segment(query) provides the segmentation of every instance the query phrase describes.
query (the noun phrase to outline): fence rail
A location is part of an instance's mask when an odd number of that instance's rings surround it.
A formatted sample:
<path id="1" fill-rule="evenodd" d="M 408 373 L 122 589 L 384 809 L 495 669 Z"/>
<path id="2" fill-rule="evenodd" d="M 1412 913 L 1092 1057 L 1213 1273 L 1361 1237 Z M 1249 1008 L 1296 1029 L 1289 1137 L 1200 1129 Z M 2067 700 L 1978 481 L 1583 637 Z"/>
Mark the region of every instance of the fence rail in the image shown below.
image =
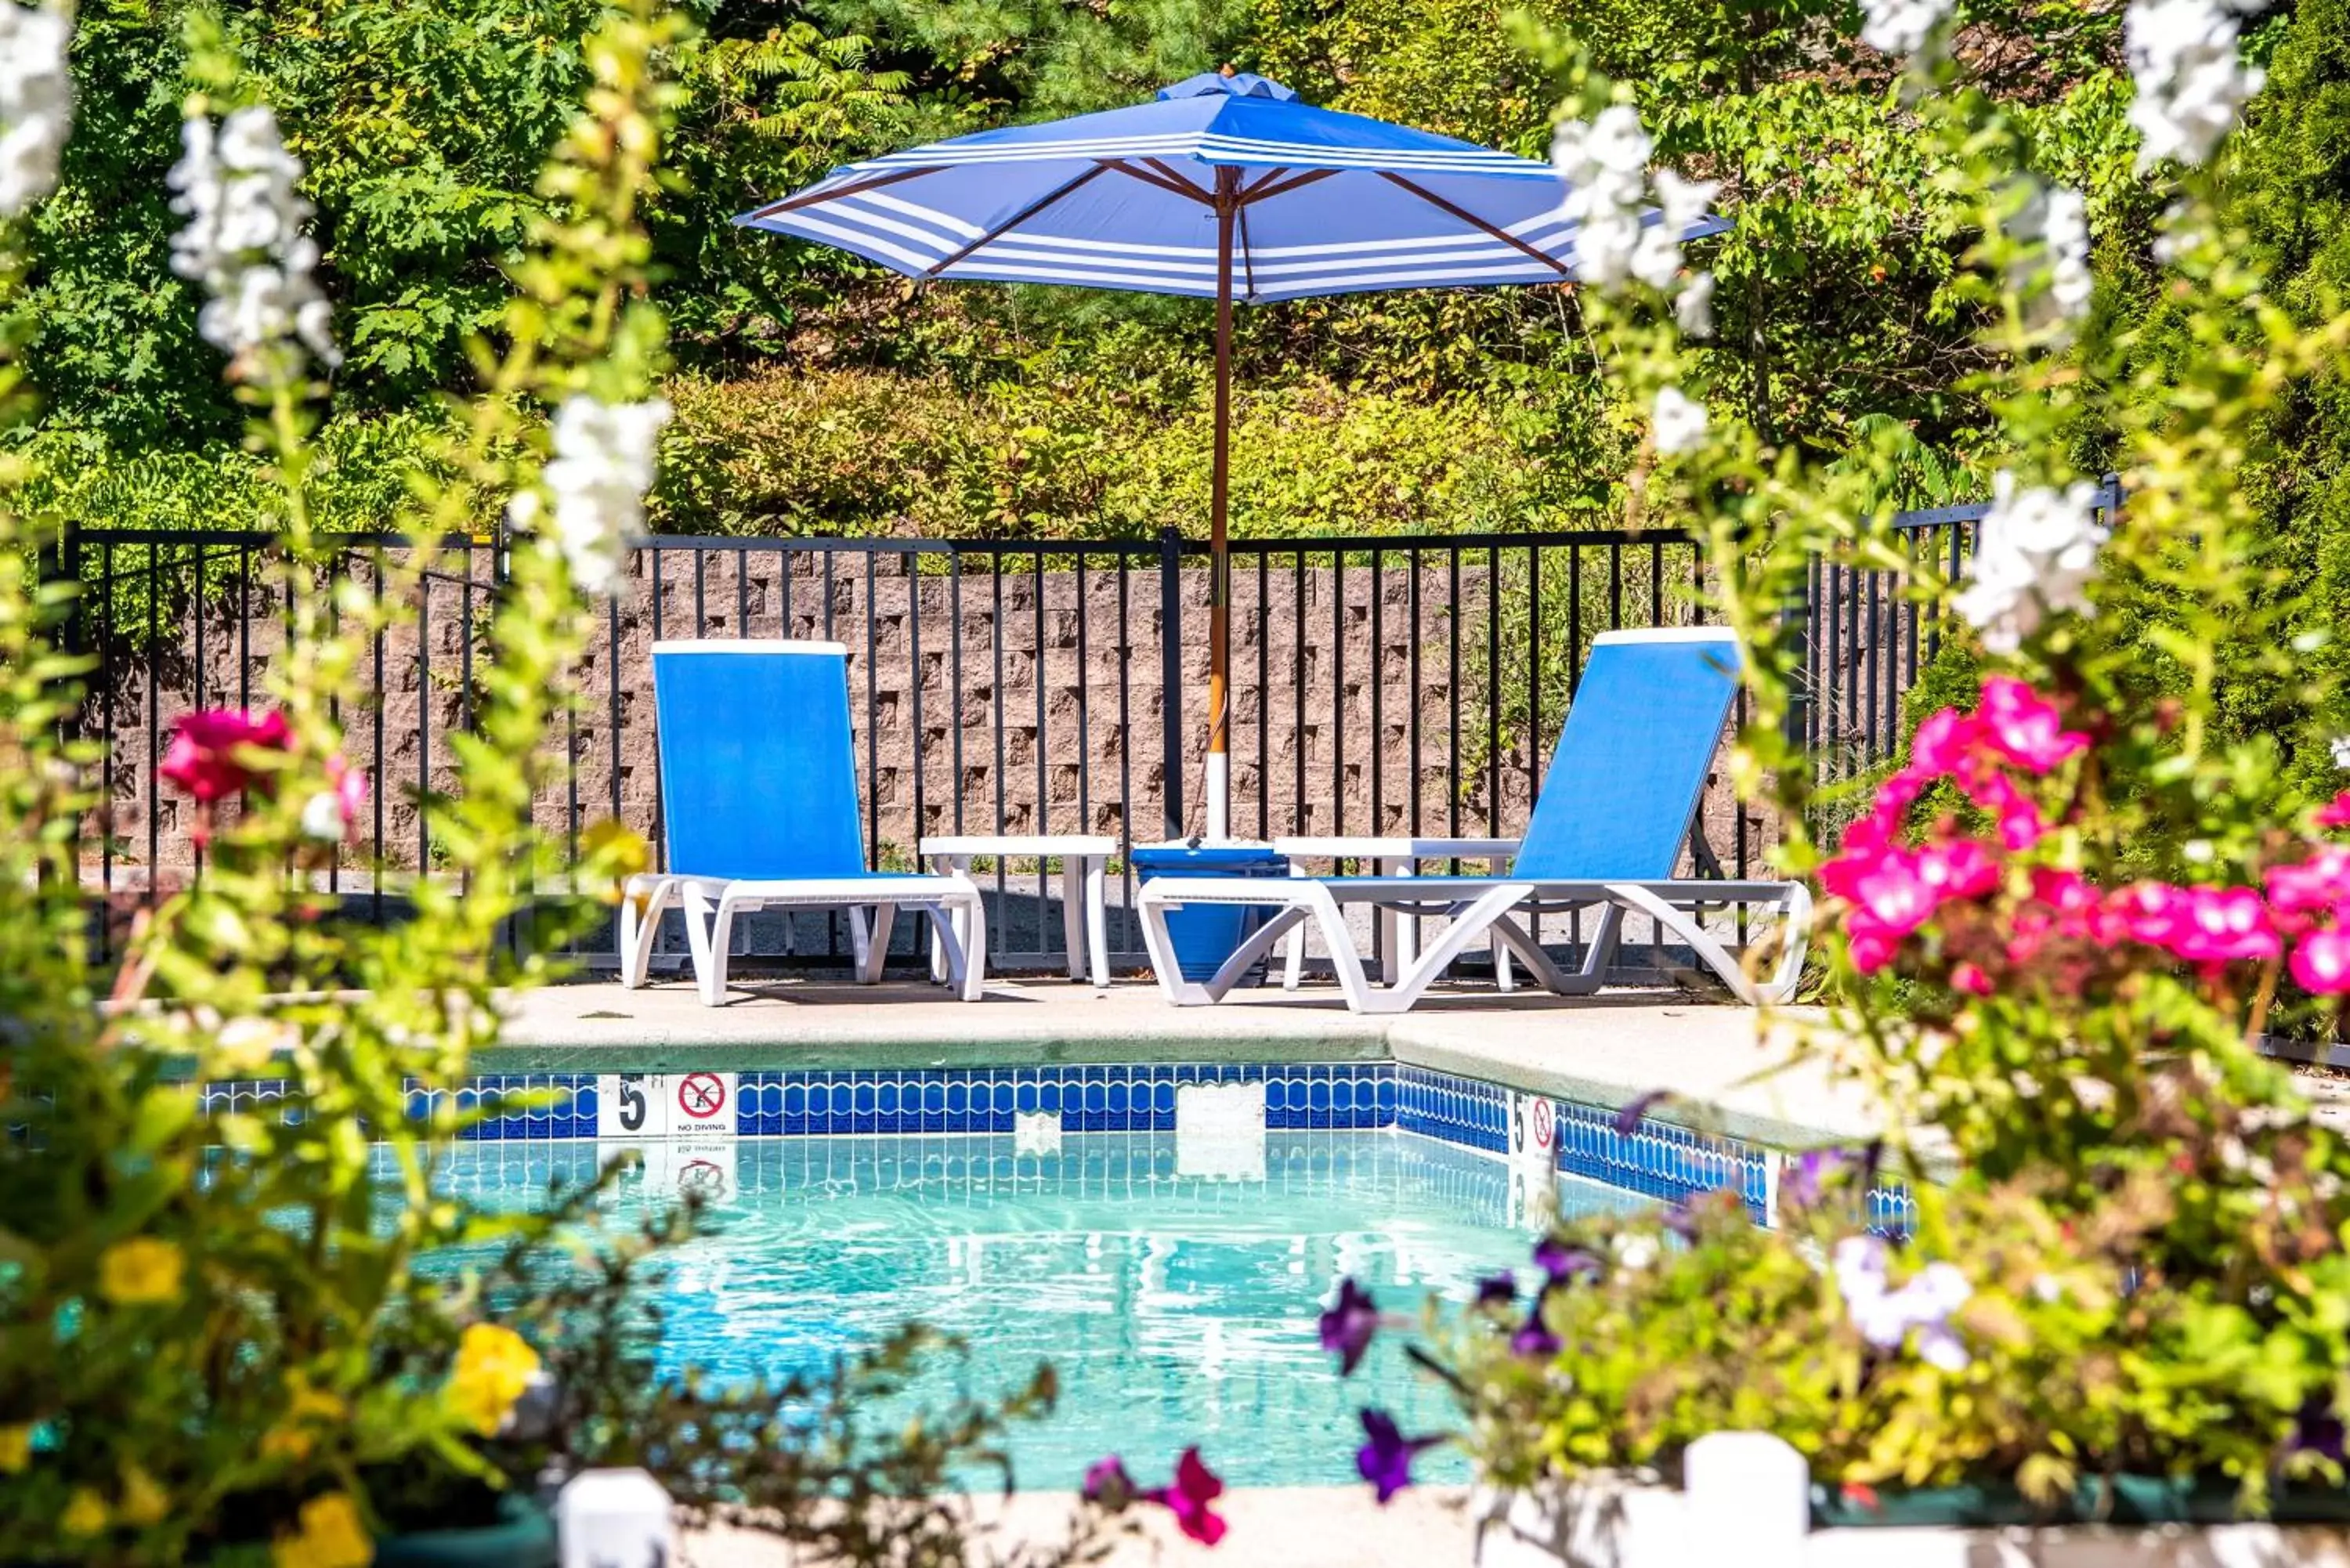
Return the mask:
<path id="1" fill-rule="evenodd" d="M 1201 829 L 1208 576 L 1204 547 L 1169 531 L 1152 539 L 1070 542 L 655 535 L 633 549 L 625 592 L 604 607 L 571 684 L 556 783 L 537 803 L 540 825 L 568 841 L 606 815 L 662 841 L 649 665 L 654 641 L 716 637 L 819 638 L 846 644 L 871 862 L 910 867 L 926 835 L 1102 832 L 1120 841 L 1110 946 L 1123 967 L 1143 962 L 1124 849 Z M 1232 822 L 1259 836 L 1366 834 L 1512 836 L 1522 827 L 1594 638 L 1604 630 L 1695 622 L 1704 617 L 1706 565 L 1697 542 L 1677 532 L 1241 539 L 1232 545 Z M 155 774 L 176 716 L 202 706 L 257 701 L 290 634 L 265 534 L 111 530 L 66 534 L 48 567 L 84 586 L 69 638 L 98 663 L 83 730 L 105 743 L 101 808 L 87 826 L 84 880 L 116 919 L 202 870 L 180 802 Z M 371 785 L 361 841 L 328 881 L 378 918 L 396 909 L 405 880 L 440 863 L 421 797 L 454 783 L 451 737 L 469 731 L 502 566 L 496 545 L 455 538 L 412 589 L 412 617 L 368 643 L 346 753 Z M 1889 575 L 1823 566 L 1813 572 L 1804 739 L 1839 770 L 1864 768 L 1896 742 L 1899 702 L 1938 636 Z M 1011 970 L 1062 962 L 1047 867 L 994 866 L 991 962 Z M 1765 848 L 1770 828 L 1711 784 L 1689 865 L 1745 875 Z M 846 933 L 821 917 L 775 918 L 745 928 L 750 951 L 780 959 L 830 961 L 846 952 Z M 382 594 L 411 543 L 391 534 L 338 537 L 336 568 L 366 593 Z M 1923 558 L 1960 560 L 1979 506 L 1905 517 Z M 900 935 L 910 959 L 925 933 Z"/>

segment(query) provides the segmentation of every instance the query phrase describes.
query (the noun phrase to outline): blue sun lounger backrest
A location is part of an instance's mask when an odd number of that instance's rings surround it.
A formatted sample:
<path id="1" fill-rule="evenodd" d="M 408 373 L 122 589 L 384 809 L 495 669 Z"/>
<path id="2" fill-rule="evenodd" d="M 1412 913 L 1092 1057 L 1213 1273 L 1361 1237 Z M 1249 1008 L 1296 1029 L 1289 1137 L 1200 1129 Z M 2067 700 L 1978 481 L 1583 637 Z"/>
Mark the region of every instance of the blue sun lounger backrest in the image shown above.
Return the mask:
<path id="1" fill-rule="evenodd" d="M 652 653 L 663 823 L 670 873 L 733 879 L 807 879 L 861 876 L 867 871 L 848 704 L 845 647 L 837 643 L 711 639 L 656 643 Z"/>
<path id="2" fill-rule="evenodd" d="M 1662 879 L 1670 877 L 1688 836 L 1738 684 L 1738 645 L 1727 628 L 1690 628 L 1601 634 L 1586 664 L 1510 876 L 1532 880 Z"/>

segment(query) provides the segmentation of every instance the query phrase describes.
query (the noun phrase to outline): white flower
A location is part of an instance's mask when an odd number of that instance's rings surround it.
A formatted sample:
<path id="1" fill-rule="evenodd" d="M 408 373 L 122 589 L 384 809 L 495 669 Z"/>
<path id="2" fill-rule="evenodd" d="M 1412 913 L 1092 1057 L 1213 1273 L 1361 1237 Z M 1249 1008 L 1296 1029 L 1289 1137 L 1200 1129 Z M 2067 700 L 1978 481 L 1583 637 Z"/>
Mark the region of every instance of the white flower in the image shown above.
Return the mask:
<path id="1" fill-rule="evenodd" d="M 658 436 L 672 413 L 671 405 L 661 399 L 629 404 L 607 404 L 576 394 L 564 402 L 552 423 L 553 455 L 541 477 L 554 505 L 544 531 L 568 563 L 577 586 L 592 595 L 614 592 L 625 563 L 629 535 L 641 528 L 644 495 L 656 475 Z M 542 510 L 536 492 L 515 495 L 508 509 L 509 521 L 519 530 L 541 528 Z"/>
<path id="2" fill-rule="evenodd" d="M 1669 387 L 1658 391 L 1652 411 L 1652 424 L 1657 450 L 1664 454 L 1679 454 L 1695 451 L 1703 444 L 1708 424 L 1707 411 L 1703 404 L 1690 399 L 1675 388 Z"/>
<path id="3" fill-rule="evenodd" d="M 1611 1245 L 1611 1251 L 1617 1267 L 1627 1272 L 1639 1272 L 1650 1267 L 1659 1256 L 1659 1245 L 1654 1237 L 1639 1234 L 1627 1234 L 1616 1237 Z"/>
<path id="4" fill-rule="evenodd" d="M 2043 232 L 2052 267 L 2050 295 L 2065 318 L 2076 318 L 2086 309 L 2094 291 L 2094 281 L 2089 264 L 2090 240 L 2084 196 L 2077 191 L 2061 185 L 2047 192 Z"/>
<path id="5" fill-rule="evenodd" d="M 2158 262 L 2167 266 L 2174 265 L 2203 245 L 2210 237 L 2206 232 L 2194 224 L 2195 208 L 2183 199 L 2168 207 L 2159 221 L 2158 234 L 2151 250 Z"/>
<path id="6" fill-rule="evenodd" d="M 1677 234 L 1703 219 L 1721 187 L 1719 181 L 1687 181 L 1669 169 L 1659 169 L 1654 175 L 1654 187 L 1664 227 Z"/>
<path id="7" fill-rule="evenodd" d="M 1922 47 L 1949 15 L 1952 0 L 1862 0 L 1865 19 L 1860 36 L 1869 47 L 1885 54 L 1900 55 L 1914 53 Z"/>
<path id="8" fill-rule="evenodd" d="M 343 803 L 334 791 L 318 791 L 306 802 L 300 816 L 300 830 L 306 837 L 332 844 L 344 838 L 348 827 Z"/>
<path id="9" fill-rule="evenodd" d="M 1639 213 L 1647 161 L 1653 146 L 1630 105 L 1616 105 L 1603 110 L 1590 122 L 1569 121 L 1560 125 L 1553 141 L 1552 161 L 1570 186 L 1562 206 L 1562 215 L 1576 224 L 1575 249 L 1577 277 L 1609 291 L 1630 276 L 1644 236 Z M 1679 270 L 1676 248 L 1672 270 Z"/>
<path id="10" fill-rule="evenodd" d="M 1898 1289 L 1888 1289 L 1887 1276 L 1889 1247 L 1876 1236 L 1859 1235 L 1839 1240 L 1833 1255 L 1833 1271 L 1850 1321 L 1866 1342 L 1884 1351 L 1898 1348 L 1913 1329 L 1917 1331 L 1915 1348 L 1920 1359 L 1948 1373 L 1963 1369 L 1971 1358 L 1948 1319 L 1972 1296 L 1972 1285 L 1954 1264 L 1939 1262 L 1929 1264 Z"/>
<path id="11" fill-rule="evenodd" d="M 2241 65 L 2237 51 L 2241 23 L 2215 0 L 2135 0 L 2125 18 L 2125 53 L 2137 88 L 2128 119 L 2141 134 L 2139 163 L 2143 170 L 2167 158 L 2195 165 L 2205 161 L 2233 123 L 2243 102 L 2260 89 L 2264 74 Z"/>
<path id="12" fill-rule="evenodd" d="M 1637 213 L 1612 211 L 1586 220 L 1575 234 L 1576 275 L 1606 291 L 1620 286 L 1630 275 L 1643 230 Z"/>
<path id="13" fill-rule="evenodd" d="M 2330 751 L 2333 761 L 2337 769 L 2350 770 L 2350 736 L 2339 736 L 2330 741 Z"/>
<path id="14" fill-rule="evenodd" d="M 1644 283 L 1661 291 L 1669 288 L 1680 271 L 1682 238 L 1690 226 L 1703 219 L 1720 182 L 1686 181 L 1669 170 L 1659 170 L 1653 178 L 1659 215 L 1643 230 L 1628 264 L 1631 274 Z"/>
<path id="15" fill-rule="evenodd" d="M 208 119 L 194 117 L 182 123 L 182 157 L 168 176 L 175 209 L 188 219 L 172 242 L 172 268 L 182 275 L 202 283 L 210 297 L 197 318 L 201 335 L 231 357 L 231 374 L 241 379 L 271 381 L 299 373 L 298 344 L 327 367 L 340 361 L 331 333 L 331 308 L 310 277 L 319 257 L 317 244 L 300 231 L 311 210 L 295 192 L 301 163 L 286 151 L 273 110 L 258 105 L 232 112 L 216 130 Z"/>
<path id="16" fill-rule="evenodd" d="M 2095 575 L 2098 548 L 2107 535 L 2095 518 L 2095 486 L 2083 481 L 2061 493 L 2044 486 L 2017 492 L 2013 473 L 2002 470 L 1993 479 L 1994 504 L 1981 524 L 1966 587 L 1954 597 L 1953 607 L 1981 633 L 1986 647 L 1998 653 L 2012 652 L 2046 614 L 2085 607 L 2086 587 Z"/>
<path id="17" fill-rule="evenodd" d="M 70 128 L 72 88 L 66 59 L 73 28 L 65 12 L 53 6 L 26 6 L 10 0 L 0 0 L 0 220 L 19 215 L 56 186 L 60 156 Z"/>
<path id="18" fill-rule="evenodd" d="M 1675 301 L 1676 320 L 1683 334 L 1691 337 L 1709 337 L 1713 331 L 1711 302 L 1715 286 L 1714 276 L 1710 271 L 1695 273 L 1682 287 Z"/>

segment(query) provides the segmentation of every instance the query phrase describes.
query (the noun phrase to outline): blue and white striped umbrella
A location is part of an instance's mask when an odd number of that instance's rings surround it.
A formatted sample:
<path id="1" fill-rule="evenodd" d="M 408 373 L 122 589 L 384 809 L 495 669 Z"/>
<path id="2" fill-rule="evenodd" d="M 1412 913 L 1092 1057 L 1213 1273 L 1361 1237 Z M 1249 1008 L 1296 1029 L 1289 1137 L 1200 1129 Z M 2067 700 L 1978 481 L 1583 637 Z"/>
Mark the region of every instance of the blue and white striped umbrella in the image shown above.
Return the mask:
<path id="1" fill-rule="evenodd" d="M 1149 103 L 1050 122 L 980 132 L 848 165 L 807 190 L 736 217 L 736 223 L 839 246 L 916 278 L 1054 284 L 1209 297 L 1218 300 L 1211 543 L 1212 578 L 1208 811 L 1210 837 L 1225 836 L 1229 373 L 1231 304 L 1385 289 L 1554 283 L 1574 278 L 1575 224 L 1563 211 L 1569 186 L 1550 165 L 1416 130 L 1302 104 L 1289 88 L 1257 76 L 1209 73 L 1165 88 Z M 1724 226 L 1707 218 L 1687 231 L 1691 239 Z"/>
<path id="2" fill-rule="evenodd" d="M 914 277 L 1058 284 L 1215 297 L 1228 275 L 1233 298 L 1258 302 L 1364 290 L 1556 282 L 1572 276 L 1574 226 L 1560 210 L 1568 187 L 1551 166 L 1431 133 L 1302 104 L 1288 88 L 1256 76 L 1204 74 L 1166 88 L 1149 103 L 1040 124 L 984 131 L 846 166 L 806 191 L 740 216 L 739 223 L 837 245 Z M 1229 257 L 1220 231 L 1230 215 Z"/>

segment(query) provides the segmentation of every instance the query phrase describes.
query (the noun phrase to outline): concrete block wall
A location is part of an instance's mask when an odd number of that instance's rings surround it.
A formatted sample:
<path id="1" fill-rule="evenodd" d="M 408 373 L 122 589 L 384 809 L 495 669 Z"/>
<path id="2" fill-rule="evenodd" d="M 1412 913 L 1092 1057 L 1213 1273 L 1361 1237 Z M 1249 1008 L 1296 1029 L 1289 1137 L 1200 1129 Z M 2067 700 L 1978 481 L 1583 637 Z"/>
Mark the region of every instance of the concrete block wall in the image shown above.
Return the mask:
<path id="1" fill-rule="evenodd" d="M 878 862 L 909 866 L 921 836 L 945 832 L 1096 832 L 1155 840 L 1166 828 L 1166 636 L 1158 553 L 1089 551 L 1083 572 L 1005 556 L 1000 573 L 894 552 L 831 551 L 789 546 L 638 552 L 624 595 L 595 614 L 595 633 L 558 732 L 569 760 L 540 795 L 539 820 L 559 833 L 615 815 L 657 841 L 660 825 L 650 656 L 656 639 L 717 637 L 826 639 L 846 644 L 858 753 Z M 1511 641 L 1496 674 L 1486 648 L 1499 635 L 1489 572 L 1432 553 L 1418 569 L 1399 561 L 1234 572 L 1232 730 L 1233 823 L 1236 833 L 1518 833 L 1564 711 L 1564 664 L 1513 616 L 1506 579 L 1501 608 Z M 111 736 L 104 810 L 91 820 L 90 872 L 109 835 L 117 887 L 175 879 L 192 867 L 185 803 L 155 784 L 151 768 L 177 716 L 200 705 L 264 700 L 286 644 L 282 617 L 265 594 L 252 596 L 247 614 L 174 615 L 161 638 L 104 647 L 109 676 L 85 711 L 86 732 Z M 363 825 L 394 870 L 432 864 L 414 805 L 419 786 L 454 787 L 448 738 L 468 720 L 468 657 L 477 673 L 494 654 L 482 636 L 494 591 L 485 550 L 430 583 L 421 620 L 388 633 L 359 659 L 370 697 L 345 714 L 348 753 L 379 787 Z M 1210 580 L 1204 566 L 1187 564 L 1177 576 L 1181 826 L 1202 831 Z M 1739 829 L 1726 782 L 1717 774 L 1701 812 L 1711 843 L 1731 867 Z M 1525 734 L 1527 669 L 1546 664 L 1538 736 Z M 1746 844 L 1759 866 L 1769 826 L 1749 814 Z M 1596 606 L 1580 628 L 1585 640 L 1625 607 Z"/>

